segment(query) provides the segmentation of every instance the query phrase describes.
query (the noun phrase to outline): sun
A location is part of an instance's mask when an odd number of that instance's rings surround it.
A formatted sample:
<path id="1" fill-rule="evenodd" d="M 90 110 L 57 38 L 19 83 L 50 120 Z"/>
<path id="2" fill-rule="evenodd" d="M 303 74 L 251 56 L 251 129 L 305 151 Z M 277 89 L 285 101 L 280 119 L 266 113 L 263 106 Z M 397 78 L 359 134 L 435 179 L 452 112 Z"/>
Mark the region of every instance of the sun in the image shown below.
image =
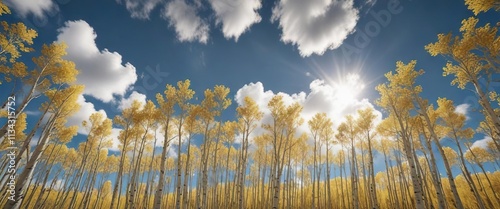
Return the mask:
<path id="1" fill-rule="evenodd" d="M 361 92 L 364 87 L 364 85 L 360 79 L 358 74 L 349 74 L 333 85 L 334 89 L 335 96 L 337 100 L 345 104 L 351 104 L 355 99 L 356 101 L 357 97 Z"/>

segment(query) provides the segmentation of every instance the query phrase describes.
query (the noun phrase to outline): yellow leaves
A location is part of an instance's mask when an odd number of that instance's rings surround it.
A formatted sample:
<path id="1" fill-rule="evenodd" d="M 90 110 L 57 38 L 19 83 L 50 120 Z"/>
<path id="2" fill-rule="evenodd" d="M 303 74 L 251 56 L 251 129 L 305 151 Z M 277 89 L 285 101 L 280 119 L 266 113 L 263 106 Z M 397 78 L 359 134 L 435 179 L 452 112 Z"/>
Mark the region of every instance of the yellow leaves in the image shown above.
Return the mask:
<path id="1" fill-rule="evenodd" d="M 159 105 L 160 109 L 163 114 L 161 115 L 167 116 L 172 115 L 174 110 L 173 107 L 175 104 L 176 88 L 169 84 L 166 85 L 166 90 L 164 91 L 165 99 L 160 93 L 156 94 L 156 99 Z"/>
<path id="2" fill-rule="evenodd" d="M 396 72 L 394 75 L 391 71 L 385 75 L 389 83 L 381 84 L 376 87 L 376 90 L 381 94 L 380 98 L 376 101 L 378 105 L 382 107 L 390 112 L 397 114 L 401 117 L 409 110 L 413 108 L 413 95 L 418 95 L 422 91 L 421 87 L 415 85 L 416 78 L 425 72 L 422 70 L 415 70 L 416 61 L 412 60 L 409 64 L 405 64 L 399 60 L 396 64 Z"/>
<path id="3" fill-rule="evenodd" d="M 426 45 L 425 48 L 432 56 L 443 55 L 448 61 L 446 65 L 443 69 L 443 76 L 455 75 L 455 79 L 452 81 L 452 85 L 456 85 L 463 90 L 469 82 L 476 82 L 484 74 L 489 74 L 499 71 L 497 57 L 500 51 L 500 37 L 497 36 L 498 29 L 487 24 L 481 27 L 477 27 L 478 18 L 471 17 L 462 21 L 462 25 L 460 29 L 461 36 L 452 37 L 452 34 L 439 34 L 437 42 Z"/>
<path id="4" fill-rule="evenodd" d="M 376 117 L 376 115 L 374 113 L 374 109 L 369 107 L 368 107 L 364 109 L 359 109 L 357 112 L 359 116 L 358 117 L 357 121 L 357 125 L 361 131 L 370 131 L 373 127 L 374 120 Z"/>
<path id="5" fill-rule="evenodd" d="M 263 116 L 263 112 L 260 111 L 258 106 L 254 100 L 250 97 L 249 98 L 248 96 L 244 98 L 244 105 L 236 108 L 237 113 L 239 117 L 245 121 L 245 122 L 250 123 L 257 121 L 259 121 Z"/>
<path id="6" fill-rule="evenodd" d="M 450 165 L 450 166 L 454 165 L 458 163 L 458 156 L 455 150 L 449 147 L 443 147 L 443 149 L 445 156 L 448 161 Z"/>
<path id="7" fill-rule="evenodd" d="M 118 156 L 114 155 L 109 155 L 111 156 L 106 157 L 105 162 L 106 166 L 104 170 L 109 173 L 114 172 L 116 172 L 118 170 L 119 162 L 120 160 Z"/>
<path id="8" fill-rule="evenodd" d="M 75 163 L 80 161 L 79 158 L 78 152 L 73 148 L 69 148 L 66 153 L 64 158 L 61 159 L 63 168 L 68 169 L 71 167 L 75 166 Z"/>
<path id="9" fill-rule="evenodd" d="M 24 132 L 27 126 L 26 117 L 27 119 L 27 115 L 26 113 L 22 113 L 20 114 L 19 114 L 15 122 L 14 130 L 15 132 L 15 137 L 13 138 L 15 142 L 22 142 L 25 140 L 26 136 Z M 9 144 L 10 140 L 3 140 L 1 144 L 0 142 L 0 151 L 2 151 L 8 147 L 12 146 L 13 145 Z M 2 112 L 5 112 L 5 118 L 7 115 L 7 111 L 0 111 L 0 114 L 2 114 Z"/>
<path id="10" fill-rule="evenodd" d="M 449 45 L 451 43 L 452 39 L 452 34 L 438 34 L 438 40 L 437 42 L 426 45 L 425 48 L 432 56 L 436 56 L 442 54 L 447 54 L 451 52 Z"/>
<path id="11" fill-rule="evenodd" d="M 396 75 L 388 77 L 387 77 L 392 86 L 402 86 L 407 87 L 414 86 L 416 78 L 424 73 L 424 71 L 422 70 L 416 71 L 415 68 L 416 64 L 416 60 L 411 60 L 408 64 L 404 64 L 404 63 L 400 61 L 396 62 Z"/>
<path id="12" fill-rule="evenodd" d="M 283 96 L 281 95 L 276 95 L 275 97 L 274 95 L 268 103 L 268 106 L 271 112 L 271 114 L 273 118 L 277 118 L 281 117 L 283 109 L 285 109 L 285 106 L 283 100 Z"/>
<path id="13" fill-rule="evenodd" d="M 311 120 L 308 121 L 308 124 L 311 131 L 314 132 L 318 131 L 322 128 L 323 128 L 325 122 L 327 117 L 326 114 L 327 113 L 316 113 Z"/>
<path id="14" fill-rule="evenodd" d="M 359 129 L 355 122 L 354 118 L 352 115 L 348 115 L 344 118 L 347 119 L 339 125 L 337 129 L 337 133 L 336 138 L 341 142 L 345 143 L 349 141 L 354 142 L 355 139 L 357 134 L 359 133 Z"/>
<path id="15" fill-rule="evenodd" d="M 454 106 L 453 101 L 449 100 L 445 98 L 439 98 L 437 102 L 438 103 L 438 107 L 435 112 L 439 117 L 441 121 L 442 126 L 446 127 L 445 131 L 447 135 L 451 138 L 460 137 L 465 139 L 469 139 L 473 137 L 474 131 L 470 128 L 464 128 L 466 119 L 466 116 L 455 111 L 456 107 Z"/>
<path id="16" fill-rule="evenodd" d="M 325 114 L 327 113 L 317 113 L 313 118 L 308 121 L 308 125 L 311 132 L 314 140 L 318 140 L 318 139 L 326 143 L 331 141 L 333 137 L 333 123 L 329 117 Z"/>
<path id="17" fill-rule="evenodd" d="M 481 147 L 475 146 L 476 147 L 471 147 L 465 154 L 465 158 L 470 162 L 479 163 L 483 163 L 490 162 L 495 160 L 495 157 L 485 149 Z"/>
<path id="18" fill-rule="evenodd" d="M 13 78 L 21 78 L 21 79 L 27 76 L 28 74 L 27 70 L 27 66 L 24 63 L 20 62 L 13 62 L 11 66 L 7 65 L 0 65 L 0 74 L 1 72 L 4 76 L 4 80 L 7 82 L 11 82 Z"/>
<path id="19" fill-rule="evenodd" d="M 139 113 L 135 115 L 134 122 L 143 124 L 143 126 L 152 126 L 159 115 L 157 112 L 156 105 L 150 100 L 148 100 L 145 105 L 144 105 L 138 101 L 134 101 L 133 103 L 138 103 L 136 104 L 132 104 L 138 106 L 136 107 L 139 111 Z"/>
<path id="20" fill-rule="evenodd" d="M 223 123 L 222 130 L 222 141 L 227 143 L 230 145 L 232 144 L 234 140 L 238 130 L 238 126 L 237 122 L 231 121 L 227 121 Z"/>
<path id="21" fill-rule="evenodd" d="M 159 105 L 159 111 L 163 114 L 160 114 L 163 119 L 170 119 L 174 112 L 174 107 L 177 103 L 180 109 L 182 114 L 186 113 L 189 109 L 191 105 L 187 102 L 192 99 L 195 93 L 190 87 L 190 80 L 185 79 L 187 80 L 183 81 L 179 81 L 177 84 L 177 88 L 171 85 L 167 84 L 166 89 L 164 92 L 165 98 L 163 95 L 159 94 L 156 95 L 156 98 Z"/>
<path id="22" fill-rule="evenodd" d="M 497 11 L 499 11 L 500 9 L 500 1 L 496 0 L 465 0 L 465 5 L 467 5 L 468 9 L 474 12 L 475 15 L 477 15 L 481 12 L 485 12 L 489 10 L 489 9 L 493 9 Z"/>
<path id="23" fill-rule="evenodd" d="M 71 115 L 79 110 L 80 106 L 77 102 L 78 97 L 82 94 L 84 87 L 83 85 L 72 85 L 68 87 L 63 89 L 51 89 L 46 91 L 45 94 L 49 100 L 42 104 L 42 112 L 46 107 L 50 113 L 53 113 L 60 117 L 66 117 Z"/>
<path id="24" fill-rule="evenodd" d="M 112 190 L 112 182 L 109 180 L 108 180 L 104 182 L 104 184 L 101 189 L 101 195 L 105 197 L 111 194 Z"/>
<path id="25" fill-rule="evenodd" d="M 96 112 L 96 113 L 91 114 L 88 121 L 84 121 L 85 125 L 85 126 L 88 130 L 88 140 L 87 140 L 91 145 L 92 146 L 100 146 L 100 148 L 106 147 L 110 147 L 112 145 L 111 143 L 111 139 L 108 137 L 111 135 L 112 131 L 112 121 L 109 119 L 105 117 L 105 115 L 100 112 Z"/>
<path id="26" fill-rule="evenodd" d="M 33 49 L 29 46 L 33 44 L 33 39 L 37 36 L 37 32 L 35 30 L 27 28 L 23 23 L 14 23 L 10 24 L 5 21 L 1 21 L 0 24 L 1 25 L 0 32 L 0 71 L 4 76 L 4 80 L 8 82 L 12 81 L 12 76 L 18 78 L 22 78 L 27 75 L 26 68 L 23 63 L 15 62 L 20 56 L 21 58 L 21 53 L 33 52 Z M 0 2 L 0 15 L 5 14 L 10 14 L 10 10 L 6 5 Z"/>
<path id="27" fill-rule="evenodd" d="M 4 64 L 7 62 L 14 62 L 20 57 L 22 52 L 30 52 L 34 50 L 29 46 L 33 44 L 33 39 L 37 36 L 37 32 L 35 30 L 27 28 L 23 23 L 16 23 L 10 24 L 5 21 L 3 21 L 0 23 L 2 27 L 0 33 L 0 63 Z M 2 13 L 3 9 L 0 5 L 0 13 Z"/>
<path id="28" fill-rule="evenodd" d="M 220 107 L 220 109 L 224 110 L 225 109 L 229 106 L 231 105 L 232 101 L 229 97 L 228 99 L 227 97 L 230 92 L 230 89 L 222 85 L 215 85 L 213 93 L 214 91 L 216 101 L 219 103 Z"/>
<path id="29" fill-rule="evenodd" d="M 188 104 L 187 106 L 187 101 L 191 100 L 195 93 L 191 88 L 190 90 L 190 80 L 186 79 L 184 82 L 180 81 L 177 83 L 178 91 L 177 89 L 175 96 L 176 94 L 175 100 L 177 104 L 181 109 L 183 111 L 187 110 Z"/>
<path id="30" fill-rule="evenodd" d="M 46 160 L 48 163 L 53 164 L 61 162 L 63 162 L 63 158 L 62 160 L 60 156 L 64 156 L 67 154 L 68 150 L 67 146 L 60 144 L 48 144 L 46 148 L 42 154 L 41 158 Z"/>
<path id="31" fill-rule="evenodd" d="M 229 88 L 219 85 L 214 86 L 214 90 L 206 89 L 204 93 L 204 98 L 200 105 L 201 107 L 200 116 L 203 120 L 207 122 L 213 120 L 214 117 L 220 116 L 221 112 L 227 108 L 231 104 L 231 100 L 227 96 L 230 92 Z"/>
<path id="32" fill-rule="evenodd" d="M 75 81 L 79 71 L 75 67 L 75 63 L 63 59 L 63 56 L 66 55 L 66 45 L 63 43 L 54 43 L 49 45 L 43 45 L 41 52 L 42 52 L 42 55 L 36 58 L 33 58 L 33 62 L 37 65 L 36 73 L 35 75 L 38 75 L 41 77 L 50 77 L 53 84 L 71 83 Z M 34 76 L 33 80 L 37 78 Z"/>
<path id="33" fill-rule="evenodd" d="M 488 95 L 490 100 L 490 101 L 495 102 L 497 102 L 500 106 L 500 97 L 497 92 L 493 91 L 490 91 Z"/>
<path id="34" fill-rule="evenodd" d="M 460 32 L 462 32 L 466 34 L 467 35 L 474 31 L 474 30 L 476 26 L 479 21 L 478 19 L 473 17 L 470 17 L 467 19 L 462 20 L 462 26 L 460 28 Z"/>
<path id="35" fill-rule="evenodd" d="M 14 129 L 16 134 L 16 140 L 22 141 L 24 140 L 26 136 L 24 132 L 26 130 L 27 126 L 27 121 L 26 123 L 27 115 L 26 113 L 22 113 L 20 114 L 19 114 L 16 120 L 15 127 Z"/>
<path id="36" fill-rule="evenodd" d="M 9 8 L 1 1 L 0 2 L 0 16 L 4 14 L 10 14 L 11 12 Z"/>
<path id="37" fill-rule="evenodd" d="M 270 137 L 267 138 L 271 140 L 272 148 L 274 150 L 273 157 L 277 160 L 278 156 L 284 156 L 286 153 L 291 151 L 291 149 L 298 140 L 301 140 L 295 137 L 297 128 L 303 123 L 303 118 L 301 118 L 300 114 L 302 110 L 302 106 L 296 102 L 289 105 L 285 105 L 283 99 L 283 95 L 274 95 L 268 103 L 268 107 L 271 113 L 272 118 L 272 122 L 268 124 L 262 124 L 262 127 L 267 130 Z M 276 164 L 284 163 L 278 160 Z"/>
<path id="38" fill-rule="evenodd" d="M 77 135 L 78 126 L 71 126 L 69 127 L 64 127 L 57 129 L 56 136 L 59 142 L 63 143 L 67 143 L 70 142 L 73 137 Z"/>
<path id="39" fill-rule="evenodd" d="M 201 107 L 197 105 L 191 105 L 191 106 L 189 109 L 189 114 L 185 121 L 184 126 L 187 132 L 191 133 L 199 132 L 201 124 L 200 123 L 197 119 L 198 116 L 201 111 Z"/>
<path id="40" fill-rule="evenodd" d="M 378 134 L 382 135 L 387 137 L 395 135 L 397 130 L 396 128 L 397 126 L 396 124 L 397 122 L 394 116 L 393 115 L 389 115 L 391 116 L 385 118 L 377 125 L 376 129 Z"/>

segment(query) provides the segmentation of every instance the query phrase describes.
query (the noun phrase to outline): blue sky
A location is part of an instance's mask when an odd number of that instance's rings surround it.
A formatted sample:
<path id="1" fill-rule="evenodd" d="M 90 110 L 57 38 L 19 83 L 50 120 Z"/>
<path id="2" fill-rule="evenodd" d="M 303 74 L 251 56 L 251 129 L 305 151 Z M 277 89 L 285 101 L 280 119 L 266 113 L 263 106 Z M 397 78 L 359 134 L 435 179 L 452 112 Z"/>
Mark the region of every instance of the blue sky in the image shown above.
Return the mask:
<path id="1" fill-rule="evenodd" d="M 33 48 L 38 49 L 42 43 L 65 41 L 68 45 L 68 59 L 74 61 L 81 72 L 77 81 L 88 86 L 81 98 L 82 110 L 70 120 L 70 125 L 76 125 L 93 112 L 101 111 L 111 118 L 134 99 L 154 98 L 155 94 L 163 91 L 166 84 L 175 84 L 178 80 L 190 79 L 197 96 L 201 99 L 204 90 L 220 83 L 230 88 L 233 104 L 222 117 L 234 120 L 235 109 L 245 94 L 261 99 L 257 101 L 262 108 L 271 96 L 281 91 L 289 101 L 300 101 L 305 107 L 304 118 L 308 118 L 314 112 L 326 111 L 334 119 L 353 112 L 358 108 L 374 105 L 378 94 L 375 90 L 375 86 L 385 81 L 384 74 L 395 69 L 395 62 L 400 60 L 406 63 L 416 58 L 418 67 L 427 72 L 418 79 L 424 89 L 423 96 L 434 103 L 438 97 L 446 97 L 453 100 L 469 116 L 468 125 L 475 128 L 482 117 L 476 111 L 479 106 L 473 94 L 450 85 L 452 78 L 441 76 L 445 60 L 439 57 L 431 57 L 424 49 L 425 45 L 436 41 L 438 33 L 458 32 L 460 21 L 473 15 L 461 1 L 448 0 L 436 1 L 429 0 L 371 1 L 290 0 L 272 1 L 250 0 L 240 1 L 224 0 L 40 0 L 34 4 L 28 0 L 5 0 L 13 9 L 13 15 L 6 17 L 9 21 L 21 21 L 37 30 L 39 35 Z M 481 24 L 498 21 L 499 13 L 490 12 L 479 15 Z M 339 96 L 346 87 L 354 89 L 347 98 Z M 86 135 L 82 129 L 73 144 L 78 143 Z M 27 108 L 33 112 L 37 109 L 36 102 Z M 482 135 L 476 134 L 475 139 L 483 139 Z"/>

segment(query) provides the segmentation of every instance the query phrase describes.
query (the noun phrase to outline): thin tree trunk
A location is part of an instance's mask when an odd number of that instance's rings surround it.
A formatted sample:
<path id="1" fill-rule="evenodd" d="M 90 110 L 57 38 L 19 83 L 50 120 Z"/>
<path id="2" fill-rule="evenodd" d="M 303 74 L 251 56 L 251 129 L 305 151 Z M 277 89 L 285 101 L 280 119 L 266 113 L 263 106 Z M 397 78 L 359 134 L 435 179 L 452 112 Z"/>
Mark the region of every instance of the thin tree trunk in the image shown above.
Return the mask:
<path id="1" fill-rule="evenodd" d="M 167 118 L 165 126 L 164 139 L 163 147 L 161 157 L 160 168 L 160 172 L 159 179 L 157 187 L 155 191 L 154 202 L 154 209 L 161 209 L 162 207 L 163 190 L 164 188 L 166 168 L 167 153 L 169 145 L 168 133 L 170 122 L 170 118 Z"/>
<path id="2" fill-rule="evenodd" d="M 50 138 L 53 127 L 56 118 L 57 113 L 51 116 L 45 130 L 43 131 L 42 136 L 38 144 L 32 154 L 29 160 L 21 173 L 18 178 L 16 182 L 15 188 L 16 190 L 14 198 L 15 201 L 10 201 L 4 205 L 4 209 L 19 209 L 24 199 L 25 193 L 29 185 L 28 183 L 31 179 L 35 168 L 42 153 L 46 146 L 48 141 Z"/>

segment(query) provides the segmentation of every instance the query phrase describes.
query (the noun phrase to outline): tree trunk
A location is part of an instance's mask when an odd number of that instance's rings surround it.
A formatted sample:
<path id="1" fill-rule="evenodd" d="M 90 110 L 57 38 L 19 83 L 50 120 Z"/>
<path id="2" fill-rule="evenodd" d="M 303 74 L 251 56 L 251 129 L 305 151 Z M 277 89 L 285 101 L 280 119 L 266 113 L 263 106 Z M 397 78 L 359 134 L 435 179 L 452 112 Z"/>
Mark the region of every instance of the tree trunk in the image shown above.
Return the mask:
<path id="1" fill-rule="evenodd" d="M 4 209 L 19 209 L 25 197 L 25 193 L 29 185 L 28 183 L 31 179 L 35 168 L 42 153 L 46 146 L 48 141 L 50 138 L 53 127 L 55 121 L 56 115 L 52 115 L 47 124 L 45 129 L 42 134 L 42 137 L 39 142 L 32 154 L 30 159 L 26 164 L 22 172 L 19 176 L 15 184 L 15 188 L 16 192 L 15 191 L 14 201 L 10 201 L 4 205 Z"/>
<path id="2" fill-rule="evenodd" d="M 356 159 L 356 154 L 354 144 L 354 139 L 351 139 L 351 164 L 350 168 L 351 172 L 351 182 L 352 208 L 355 209 L 359 209 L 358 190 L 358 177 L 356 173 L 357 164 Z"/>
<path id="3" fill-rule="evenodd" d="M 155 191 L 154 202 L 154 209 L 161 209 L 162 207 L 163 192 L 165 180 L 166 167 L 167 153 L 169 144 L 168 133 L 170 118 L 167 118 L 164 135 L 164 140 L 161 158 L 160 169 L 160 173 L 157 187 Z"/>
<path id="4" fill-rule="evenodd" d="M 374 168 L 373 155 L 372 151 L 371 138 L 369 132 L 367 135 L 368 145 L 369 157 L 369 161 L 370 189 L 370 198 L 371 204 L 373 209 L 377 209 L 379 208 L 377 195 L 376 190 L 376 186 Z"/>

